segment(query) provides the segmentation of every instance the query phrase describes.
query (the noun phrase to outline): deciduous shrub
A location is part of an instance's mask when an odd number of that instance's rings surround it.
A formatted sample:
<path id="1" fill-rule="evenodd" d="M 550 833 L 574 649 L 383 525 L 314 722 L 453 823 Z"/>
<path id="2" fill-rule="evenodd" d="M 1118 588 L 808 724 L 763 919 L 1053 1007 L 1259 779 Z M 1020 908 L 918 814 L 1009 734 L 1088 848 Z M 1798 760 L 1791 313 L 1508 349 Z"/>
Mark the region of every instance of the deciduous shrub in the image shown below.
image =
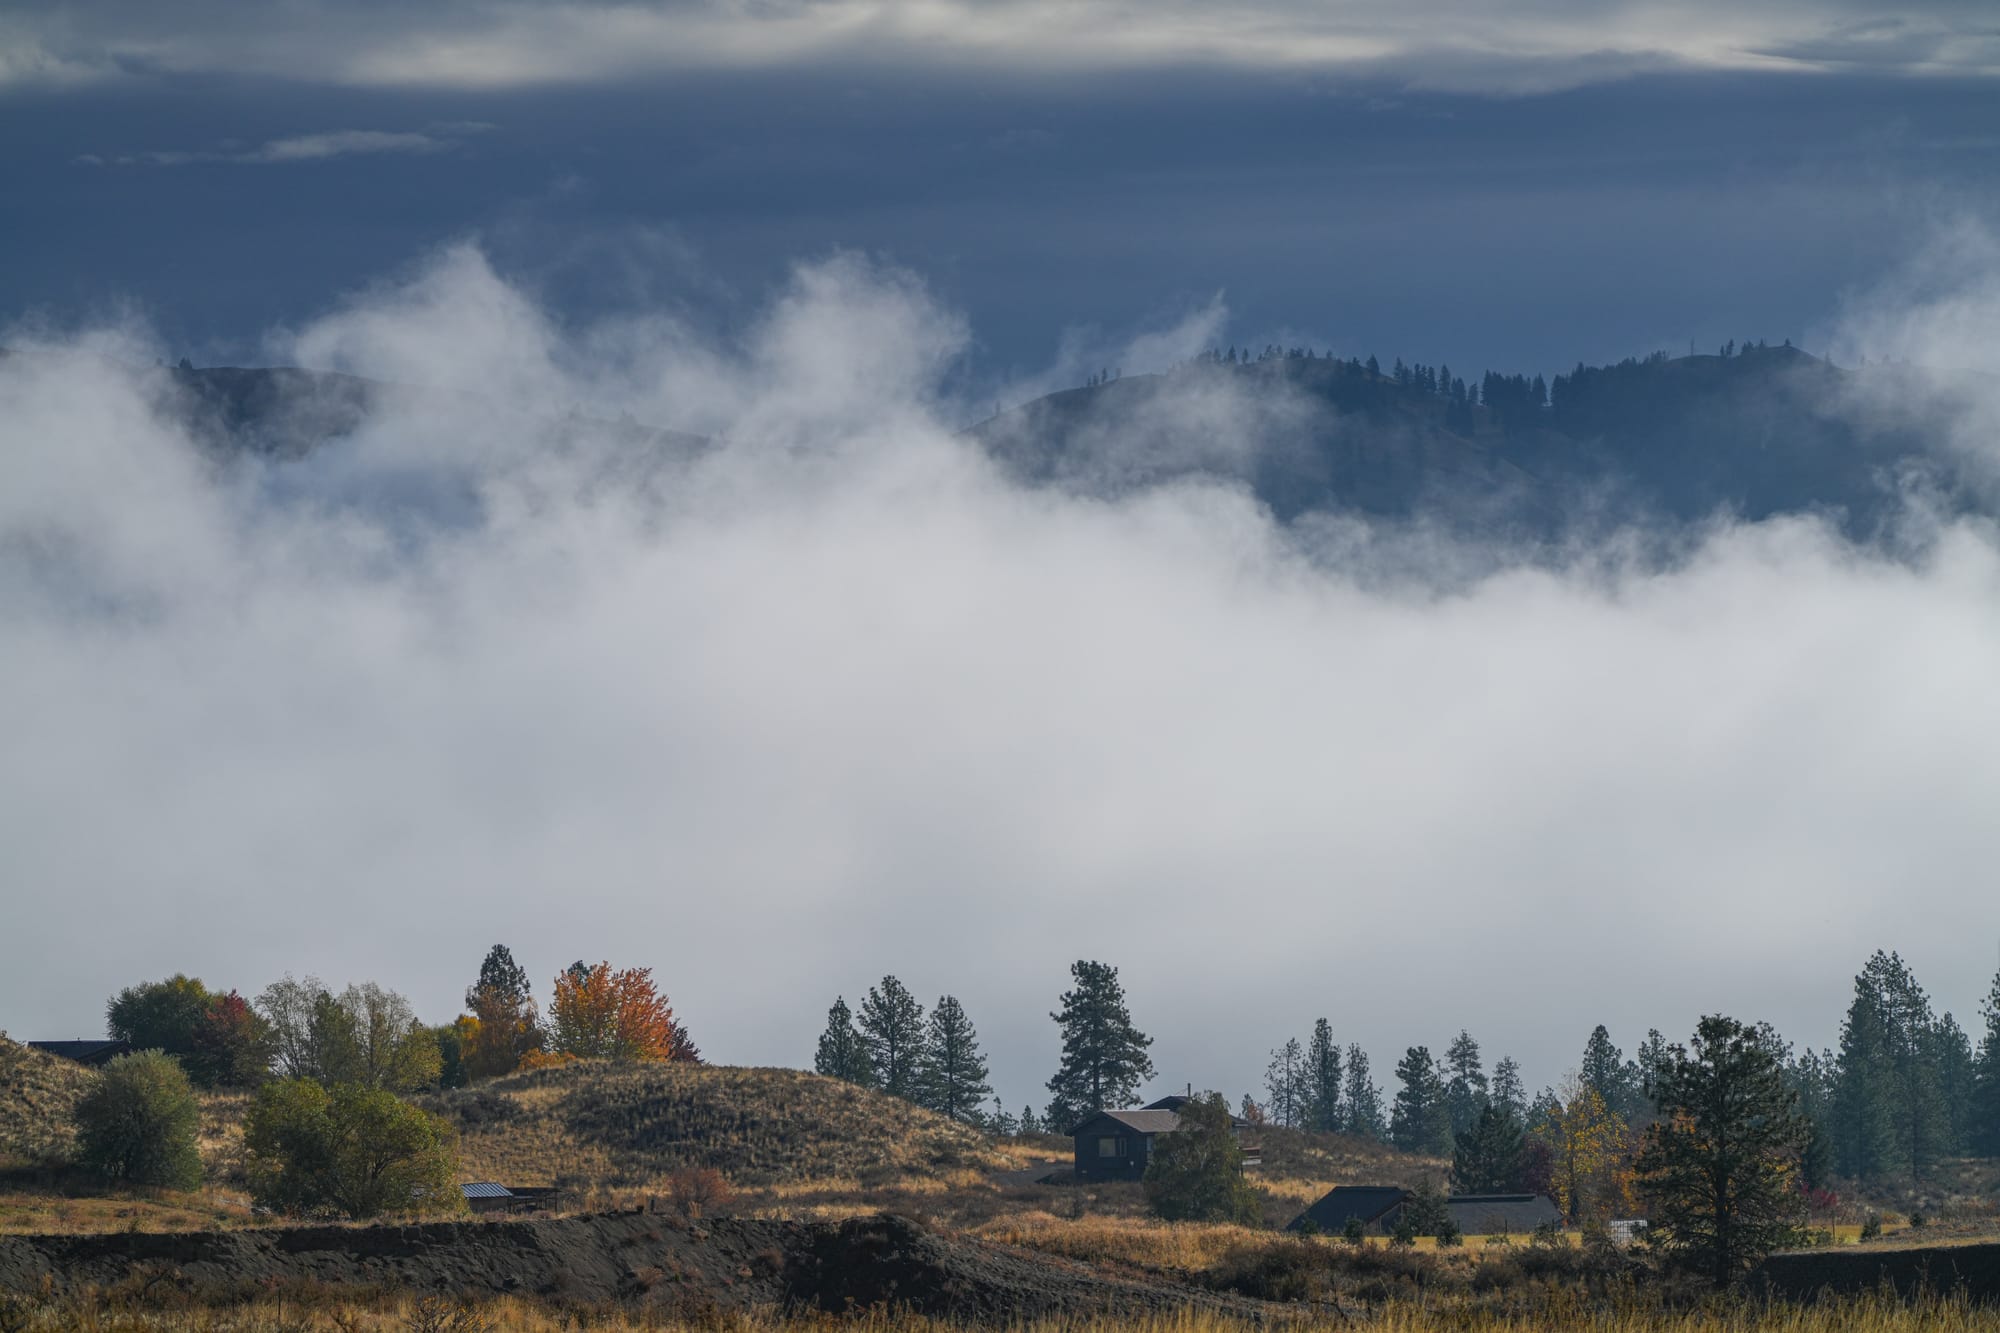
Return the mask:
<path id="1" fill-rule="evenodd" d="M 451 1211 L 464 1206 L 455 1184 L 457 1172 L 457 1133 L 447 1122 L 404 1102 L 385 1090 L 342 1084 L 329 1089 L 312 1080 L 296 1079 L 266 1084 L 246 1121 L 245 1146 L 253 1196 L 260 1204 L 289 1213 L 338 1213 L 360 1219 L 391 1211 Z"/>
<path id="2" fill-rule="evenodd" d="M 101 1083 L 78 1102 L 75 1111 L 80 1163 L 116 1181 L 191 1190 L 200 1184 L 202 1172 L 197 1144 L 200 1110 L 186 1074 L 176 1060 L 155 1050 L 121 1056 L 106 1066 Z"/>

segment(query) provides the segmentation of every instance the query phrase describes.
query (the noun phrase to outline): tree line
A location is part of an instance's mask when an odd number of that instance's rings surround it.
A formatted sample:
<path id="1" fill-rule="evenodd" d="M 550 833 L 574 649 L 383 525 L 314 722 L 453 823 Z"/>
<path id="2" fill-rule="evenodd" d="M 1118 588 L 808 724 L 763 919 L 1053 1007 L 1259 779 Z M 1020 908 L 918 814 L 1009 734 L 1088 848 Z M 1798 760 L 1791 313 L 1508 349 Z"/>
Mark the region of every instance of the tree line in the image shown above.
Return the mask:
<path id="1" fill-rule="evenodd" d="M 975 1029 L 955 996 L 941 996 L 927 1023 L 921 1006 L 895 976 L 887 976 L 863 998 L 858 1014 L 839 996 L 830 1010 L 815 1053 L 814 1071 L 906 1098 L 952 1118 L 1002 1135 L 1064 1133 L 1093 1112 L 1127 1105 L 1154 1071 L 1147 1049 L 1152 1041 L 1134 1025 L 1115 966 L 1081 959 L 1071 967 L 1073 986 L 1062 994 L 1051 1018 L 1058 1025 L 1063 1050 L 1057 1071 L 1046 1084 L 1052 1096 L 1039 1115 L 1031 1103 L 1014 1116 L 996 1098 L 990 1111 L 983 1104 L 993 1093 Z"/>

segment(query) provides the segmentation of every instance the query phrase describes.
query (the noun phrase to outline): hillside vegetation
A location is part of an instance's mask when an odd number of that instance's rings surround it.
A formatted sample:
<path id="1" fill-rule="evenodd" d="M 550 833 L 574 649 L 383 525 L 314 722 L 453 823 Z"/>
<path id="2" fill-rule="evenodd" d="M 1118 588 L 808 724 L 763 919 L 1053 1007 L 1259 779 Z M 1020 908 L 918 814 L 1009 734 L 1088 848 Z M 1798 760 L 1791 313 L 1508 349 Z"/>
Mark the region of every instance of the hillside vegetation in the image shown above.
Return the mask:
<path id="1" fill-rule="evenodd" d="M 850 1179 L 867 1187 L 1017 1165 L 978 1131 L 896 1098 L 845 1082 L 791 1069 L 583 1062 L 504 1077 L 481 1086 L 425 1099 L 425 1104 L 458 1124 L 465 1176 L 525 1185 L 580 1184 L 606 1188 L 647 1188 L 680 1167 L 714 1167 L 740 1188 Z"/>
<path id="2" fill-rule="evenodd" d="M 80 1099 L 97 1083 L 101 1075 L 90 1069 L 0 1036 L 0 1163 L 52 1164 L 68 1160 L 74 1149 L 73 1110 Z"/>

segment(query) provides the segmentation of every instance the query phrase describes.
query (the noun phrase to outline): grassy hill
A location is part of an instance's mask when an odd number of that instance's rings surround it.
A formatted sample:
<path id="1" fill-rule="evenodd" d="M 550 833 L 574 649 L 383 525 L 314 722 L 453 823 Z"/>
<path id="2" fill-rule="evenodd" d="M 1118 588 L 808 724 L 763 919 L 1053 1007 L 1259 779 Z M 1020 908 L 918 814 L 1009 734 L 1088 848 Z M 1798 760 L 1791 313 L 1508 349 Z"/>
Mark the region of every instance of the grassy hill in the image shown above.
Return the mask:
<path id="1" fill-rule="evenodd" d="M 1017 1163 L 980 1132 L 894 1097 L 797 1070 L 660 1064 L 618 1065 L 587 1062 L 524 1073 L 424 1100 L 459 1127 L 466 1176 L 526 1185 L 577 1183 L 606 1189 L 644 1189 L 683 1166 L 713 1167 L 741 1188 L 842 1181 L 866 1187 L 916 1181 L 938 1181 L 965 1172 L 1003 1169 Z"/>
<path id="2" fill-rule="evenodd" d="M 98 1072 L 0 1036 L 0 1163 L 46 1164 L 67 1161 L 75 1147 L 71 1118 L 75 1105 L 100 1079 Z"/>

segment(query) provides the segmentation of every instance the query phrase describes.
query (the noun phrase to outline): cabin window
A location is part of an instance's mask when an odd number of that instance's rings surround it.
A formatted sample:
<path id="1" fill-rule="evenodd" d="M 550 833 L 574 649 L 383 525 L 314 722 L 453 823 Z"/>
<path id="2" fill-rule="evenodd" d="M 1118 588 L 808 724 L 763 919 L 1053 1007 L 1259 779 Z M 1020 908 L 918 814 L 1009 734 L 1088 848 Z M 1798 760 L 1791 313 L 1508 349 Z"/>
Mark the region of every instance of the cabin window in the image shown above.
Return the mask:
<path id="1" fill-rule="evenodd" d="M 1103 1157 L 1119 1157 L 1124 1155 L 1124 1146 L 1122 1138 L 1106 1136 L 1098 1139 L 1098 1156 Z"/>

